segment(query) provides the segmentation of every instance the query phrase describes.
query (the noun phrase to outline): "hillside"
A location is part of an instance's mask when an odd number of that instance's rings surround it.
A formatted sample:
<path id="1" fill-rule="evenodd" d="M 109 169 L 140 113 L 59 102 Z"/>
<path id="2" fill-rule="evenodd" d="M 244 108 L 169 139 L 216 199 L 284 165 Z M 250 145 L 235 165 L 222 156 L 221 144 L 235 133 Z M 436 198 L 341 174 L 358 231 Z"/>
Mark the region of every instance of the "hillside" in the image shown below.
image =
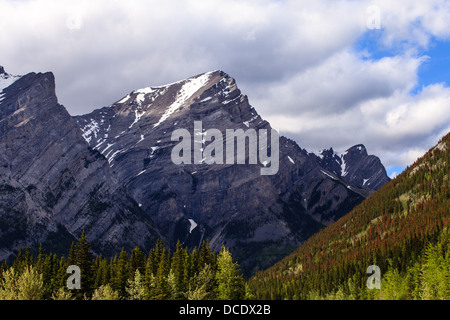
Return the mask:
<path id="1" fill-rule="evenodd" d="M 448 299 L 450 295 L 450 245 L 448 236 L 449 210 L 449 178 L 450 134 L 447 134 L 440 142 L 395 179 L 388 183 L 334 224 L 317 233 L 290 255 L 266 271 L 258 273 L 250 280 L 249 285 L 254 295 L 259 299 L 440 299 Z M 371 265 L 378 265 L 381 271 L 381 290 L 369 290 L 366 285 L 368 277 L 367 268 Z"/>

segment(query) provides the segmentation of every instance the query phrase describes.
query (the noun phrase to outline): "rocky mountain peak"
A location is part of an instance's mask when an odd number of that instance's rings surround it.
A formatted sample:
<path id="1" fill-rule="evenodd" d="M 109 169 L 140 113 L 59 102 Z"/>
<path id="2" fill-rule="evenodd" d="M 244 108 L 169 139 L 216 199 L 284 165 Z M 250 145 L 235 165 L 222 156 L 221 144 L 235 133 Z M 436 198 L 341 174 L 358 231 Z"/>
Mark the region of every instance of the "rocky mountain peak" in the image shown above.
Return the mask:
<path id="1" fill-rule="evenodd" d="M 52 73 L 31 73 L 19 78 L 3 90 L 0 112 L 0 189 L 2 193 L 0 199 L 0 223 L 3 227 L 0 232 L 0 259 L 5 258 L 27 244 L 35 248 L 42 244 L 49 249 L 62 248 L 68 245 L 80 235 L 82 230 L 86 230 L 96 252 L 112 253 L 124 246 L 132 249 L 137 245 L 144 246 L 157 238 L 150 219 L 141 220 L 143 213 L 135 201 L 131 199 L 112 173 L 106 159 L 98 152 L 89 147 L 75 122 L 64 107 L 57 102 L 55 91 L 55 79 Z M 133 233 L 137 230 L 142 230 L 138 236 Z"/>
<path id="2" fill-rule="evenodd" d="M 364 157 L 368 156 L 367 150 L 365 146 L 363 144 L 359 144 L 350 148 L 345 152 L 345 156 L 360 156 Z"/>
<path id="3" fill-rule="evenodd" d="M 358 187 L 375 191 L 390 180 L 383 165 L 378 157 L 368 154 L 366 147 L 362 144 L 358 144 L 348 149 L 342 154 L 336 153 L 332 148 L 321 151 L 318 156 L 320 164 L 328 171 L 340 177 L 346 182 Z"/>
<path id="4" fill-rule="evenodd" d="M 235 79 L 221 70 L 203 73 L 168 85 L 146 87 L 132 91 L 111 105 L 81 116 L 71 117 L 56 98 L 54 76 L 50 73 L 30 73 L 22 77 L 8 77 L 0 94 L 0 190 L 6 190 L 0 199 L 0 224 L 9 226 L 0 235 L 0 250 L 9 254 L 25 243 L 36 244 L 55 239 L 61 244 L 69 242 L 84 229 L 97 252 L 114 255 L 123 247 L 131 248 L 138 246 L 147 250 L 160 235 L 173 248 L 178 240 L 191 248 L 199 246 L 203 240 L 209 240 L 212 248 L 219 249 L 223 243 L 233 251 L 246 273 L 271 265 L 323 227 L 339 219 L 371 192 L 372 184 L 381 179 L 384 167 L 373 158 L 364 157 L 362 146 L 349 149 L 346 155 L 337 155 L 332 148 L 319 157 L 308 153 L 291 140 L 279 137 L 276 175 L 261 175 L 261 169 L 268 163 L 250 163 L 248 153 L 244 163 L 207 164 L 201 157 L 194 162 L 175 163 L 170 156 L 177 143 L 171 135 L 178 129 L 183 129 L 204 148 L 208 147 L 206 133 L 210 128 L 217 132 L 271 129 L 270 124 L 261 118 L 237 86 Z M 271 256 L 262 262 L 260 256 Z M 202 130 L 195 126 L 200 122 Z"/>
<path id="5" fill-rule="evenodd" d="M 328 174 L 325 164 L 320 164 L 314 156 L 301 149 L 294 141 L 280 137 L 279 172 L 273 176 L 260 176 L 260 164 L 232 165 L 228 164 L 210 165 L 204 163 L 175 165 L 171 159 L 171 151 L 177 143 L 170 139 L 175 129 L 185 129 L 194 135 L 194 122 L 201 121 L 203 131 L 214 128 L 223 133 L 227 130 L 271 129 L 270 124 L 262 119 L 239 89 L 234 78 L 222 71 L 217 70 L 200 74 L 168 85 L 147 87 L 133 91 L 109 106 L 75 118 L 86 141 L 107 158 L 114 172 L 130 194 L 155 223 L 170 245 L 174 246 L 178 239 L 188 246 L 198 246 L 201 240 L 208 239 L 213 247 L 219 249 L 223 243 L 241 257 L 240 262 L 247 272 L 256 267 L 256 257 L 264 252 L 267 243 L 280 243 L 280 252 L 301 243 L 306 237 L 345 214 L 347 210 L 364 199 L 371 189 L 353 185 L 340 179 L 342 159 L 331 149 L 322 154 L 323 160 L 336 167 L 336 176 Z"/>
<path id="6" fill-rule="evenodd" d="M 21 77 L 21 76 L 12 75 L 7 73 L 2 65 L 1 67 L 0 65 L 0 103 L 2 99 L 2 91 L 13 83 Z"/>

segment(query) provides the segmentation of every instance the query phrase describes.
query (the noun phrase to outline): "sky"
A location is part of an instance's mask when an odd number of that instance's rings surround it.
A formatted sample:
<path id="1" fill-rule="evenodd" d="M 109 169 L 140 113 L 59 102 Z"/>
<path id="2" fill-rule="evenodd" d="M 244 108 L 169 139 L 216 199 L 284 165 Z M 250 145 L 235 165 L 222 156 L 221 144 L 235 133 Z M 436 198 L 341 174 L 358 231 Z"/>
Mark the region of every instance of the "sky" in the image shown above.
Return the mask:
<path id="1" fill-rule="evenodd" d="M 111 104 L 137 88 L 162 85 L 212 70 L 223 70 L 235 79 L 243 94 L 247 95 L 251 104 L 272 126 L 310 152 L 316 152 L 331 147 L 341 153 L 355 144 L 364 144 L 369 153 L 379 156 L 391 176 L 395 176 L 422 155 L 450 130 L 450 0 L 373 0 L 294 0 L 131 0 L 127 1 L 99 0 L 0 0 L 0 64 L 11 74 L 52 71 L 55 75 L 59 102 L 73 115 L 84 114 Z"/>

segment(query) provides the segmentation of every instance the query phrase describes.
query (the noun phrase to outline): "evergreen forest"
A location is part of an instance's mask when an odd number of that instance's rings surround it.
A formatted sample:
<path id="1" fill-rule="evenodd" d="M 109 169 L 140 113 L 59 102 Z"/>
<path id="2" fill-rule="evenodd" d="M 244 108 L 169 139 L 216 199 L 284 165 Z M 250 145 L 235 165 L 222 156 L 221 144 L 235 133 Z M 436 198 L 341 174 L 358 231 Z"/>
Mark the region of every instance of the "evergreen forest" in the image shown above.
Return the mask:
<path id="1" fill-rule="evenodd" d="M 118 256 L 108 259 L 100 256 L 94 256 L 84 231 L 76 243 L 72 244 L 67 256 L 58 258 L 56 254 L 46 254 L 41 247 L 37 256 L 32 255 L 29 247 L 20 251 L 10 267 L 4 260 L 0 268 L 0 300 L 213 300 L 240 300 L 245 298 L 245 281 L 229 251 L 224 247 L 217 253 L 211 250 L 208 242 L 204 242 L 200 248 L 189 251 L 179 241 L 174 252 L 166 249 L 162 240 L 158 241 L 155 247 L 146 255 L 137 247 L 130 254 L 123 249 Z M 80 271 L 80 288 L 68 289 L 71 276 L 69 266 L 78 266 Z"/>
<path id="2" fill-rule="evenodd" d="M 414 300 L 419 299 L 446 300 L 450 299 L 450 244 L 449 240 L 450 200 L 449 178 L 450 134 L 446 134 L 439 143 L 400 175 L 385 185 L 338 221 L 314 235 L 290 255 L 272 267 L 255 275 L 248 283 L 250 290 L 257 299 L 384 299 L 388 300 L 403 299 Z M 381 284 L 379 289 L 369 289 L 367 282 L 371 274 L 367 272 L 370 266 L 377 266 L 381 272 Z"/>
<path id="3" fill-rule="evenodd" d="M 240 300 L 247 299 L 270 300 L 379 300 L 433 300 L 450 299 L 450 246 L 449 223 L 450 194 L 449 181 L 450 134 L 447 134 L 438 144 L 397 177 L 388 183 L 335 223 L 315 234 L 300 247 L 270 268 L 257 273 L 249 279 L 244 278 L 228 249 L 223 246 L 219 252 L 211 250 L 208 242 L 190 251 L 179 242 L 173 251 L 168 250 L 161 239 L 147 254 L 136 248 L 129 253 L 123 249 L 117 256 L 110 258 L 94 255 L 84 233 L 71 247 L 67 255 L 62 257 L 44 251 L 41 247 L 38 253 L 33 255 L 28 247 L 20 250 L 12 263 L 2 262 L 0 268 L 0 300 L 120 300 Z M 80 268 L 81 288 L 69 290 L 67 284 L 69 276 L 68 267 L 74 265 Z M 373 278 L 371 266 L 376 266 L 380 272 L 379 278 Z"/>

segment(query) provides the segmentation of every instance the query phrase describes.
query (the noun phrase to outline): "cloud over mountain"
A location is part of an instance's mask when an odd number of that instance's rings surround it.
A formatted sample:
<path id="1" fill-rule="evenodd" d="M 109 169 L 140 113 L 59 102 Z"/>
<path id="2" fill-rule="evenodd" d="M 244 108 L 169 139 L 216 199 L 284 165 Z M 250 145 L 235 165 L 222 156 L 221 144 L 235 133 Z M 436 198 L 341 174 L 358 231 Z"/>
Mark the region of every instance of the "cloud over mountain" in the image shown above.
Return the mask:
<path id="1" fill-rule="evenodd" d="M 372 152 L 377 153 L 388 166 L 408 164 L 437 141 L 450 127 L 450 90 L 447 82 L 421 85 L 420 69 L 429 58 L 426 51 L 434 44 L 449 40 L 450 3 L 444 0 L 395 2 L 389 1 L 284 1 L 276 0 L 254 1 L 169 1 L 52 1 L 48 0 L 28 1 L 0 0 L 0 37 L 2 45 L 0 61 L 10 73 L 23 74 L 29 70 L 54 71 L 59 80 L 58 93 L 60 100 L 72 114 L 82 114 L 115 101 L 123 93 L 138 87 L 170 83 L 204 71 L 220 69 L 232 74 L 263 116 L 283 133 L 297 140 L 303 146 L 312 150 L 364 143 Z M 371 18 L 370 5 L 379 8 L 381 29 L 368 30 L 366 21 Z"/>

